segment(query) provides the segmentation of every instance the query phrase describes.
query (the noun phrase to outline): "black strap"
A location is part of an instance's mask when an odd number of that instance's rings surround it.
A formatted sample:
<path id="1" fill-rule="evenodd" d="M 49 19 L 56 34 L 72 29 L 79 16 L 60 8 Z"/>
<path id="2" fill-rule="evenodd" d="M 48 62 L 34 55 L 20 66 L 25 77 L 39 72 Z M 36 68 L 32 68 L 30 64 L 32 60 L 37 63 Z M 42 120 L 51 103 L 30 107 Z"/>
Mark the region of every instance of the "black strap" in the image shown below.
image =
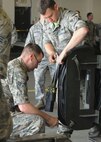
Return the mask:
<path id="1" fill-rule="evenodd" d="M 7 142 L 6 139 L 0 139 L 0 142 Z"/>
<path id="2" fill-rule="evenodd" d="M 64 98 L 65 100 L 64 95 L 64 80 L 66 76 L 67 68 L 67 64 L 68 60 L 67 60 L 63 63 L 65 64 L 61 64 L 59 69 L 59 73 L 58 86 L 59 93 L 58 96 L 58 113 L 59 119 L 62 123 L 66 125 L 66 122 L 64 116 L 65 118 L 64 111 L 64 102 L 65 102 Z"/>
<path id="3" fill-rule="evenodd" d="M 78 78 L 80 81 L 80 71 L 79 66 L 80 68 L 78 57 L 77 59 L 77 55 L 75 55 L 72 59 L 75 63 L 77 68 L 78 74 Z"/>
<path id="4" fill-rule="evenodd" d="M 52 80 L 52 84 L 51 82 L 52 86 L 56 86 L 56 85 L 58 78 L 59 74 L 60 64 L 57 64 L 56 68 L 56 72 L 55 70 Z"/>

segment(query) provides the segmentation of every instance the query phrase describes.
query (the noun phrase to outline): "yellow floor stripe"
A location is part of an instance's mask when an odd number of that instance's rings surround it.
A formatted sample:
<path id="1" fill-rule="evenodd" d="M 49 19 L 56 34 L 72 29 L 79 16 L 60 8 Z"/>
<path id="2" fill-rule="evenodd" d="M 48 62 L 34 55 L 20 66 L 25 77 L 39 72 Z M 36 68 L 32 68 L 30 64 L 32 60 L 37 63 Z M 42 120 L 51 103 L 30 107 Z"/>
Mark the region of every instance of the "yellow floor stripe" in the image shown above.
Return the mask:
<path id="1" fill-rule="evenodd" d="M 33 89 L 29 89 L 28 92 L 31 93 L 35 92 L 35 90 Z"/>
<path id="2" fill-rule="evenodd" d="M 35 92 L 35 89 L 28 89 L 28 92 L 31 93 Z M 46 88 L 45 90 L 46 92 L 48 88 Z"/>

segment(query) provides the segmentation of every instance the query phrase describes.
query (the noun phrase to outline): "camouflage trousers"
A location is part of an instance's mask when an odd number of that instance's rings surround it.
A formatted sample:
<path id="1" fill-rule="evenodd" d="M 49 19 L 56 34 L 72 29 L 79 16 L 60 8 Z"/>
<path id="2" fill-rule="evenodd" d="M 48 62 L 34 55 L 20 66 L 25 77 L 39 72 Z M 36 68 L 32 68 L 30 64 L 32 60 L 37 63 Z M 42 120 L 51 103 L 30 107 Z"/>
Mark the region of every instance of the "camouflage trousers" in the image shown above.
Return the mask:
<path id="1" fill-rule="evenodd" d="M 36 101 L 39 101 L 43 96 L 44 98 L 45 90 L 45 83 L 46 79 L 45 78 L 47 70 L 48 68 L 49 70 L 49 71 L 51 78 L 53 77 L 56 67 L 56 65 L 54 64 L 49 63 L 48 60 L 49 59 L 45 59 L 41 61 L 41 62 L 35 70 L 34 68 L 34 72 L 35 84 L 35 97 Z"/>
<path id="2" fill-rule="evenodd" d="M 40 116 L 36 115 L 25 114 L 21 112 L 16 112 L 12 114 L 13 124 L 13 131 L 11 135 L 11 136 L 15 137 L 19 137 L 30 136 L 34 134 L 40 133 L 44 133 L 45 131 L 45 126 L 44 121 Z"/>
<path id="3" fill-rule="evenodd" d="M 0 140 L 3 139 L 8 139 L 11 133 L 12 129 L 12 121 L 9 109 L 5 98 L 3 94 L 1 83 L 0 81 Z"/>

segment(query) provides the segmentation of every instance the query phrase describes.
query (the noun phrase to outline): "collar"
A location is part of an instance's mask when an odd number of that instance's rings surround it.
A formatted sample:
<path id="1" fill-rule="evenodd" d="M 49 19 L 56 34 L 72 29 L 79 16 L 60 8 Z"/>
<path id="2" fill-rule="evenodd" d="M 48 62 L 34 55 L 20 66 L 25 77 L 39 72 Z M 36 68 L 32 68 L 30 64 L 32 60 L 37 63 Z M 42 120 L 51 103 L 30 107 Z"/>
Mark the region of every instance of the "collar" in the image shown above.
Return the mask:
<path id="1" fill-rule="evenodd" d="M 22 66 L 27 73 L 28 71 L 27 67 L 22 58 L 19 57 L 17 58 Z"/>
<path id="2" fill-rule="evenodd" d="M 67 12 L 67 9 L 65 8 L 59 7 L 59 18 L 57 22 L 51 23 L 52 22 L 48 23 L 50 22 L 46 22 L 46 25 L 52 29 L 53 31 L 57 29 L 59 26 L 60 28 L 61 23 L 61 19 L 63 19 L 64 15 L 64 13 L 65 9 Z"/>

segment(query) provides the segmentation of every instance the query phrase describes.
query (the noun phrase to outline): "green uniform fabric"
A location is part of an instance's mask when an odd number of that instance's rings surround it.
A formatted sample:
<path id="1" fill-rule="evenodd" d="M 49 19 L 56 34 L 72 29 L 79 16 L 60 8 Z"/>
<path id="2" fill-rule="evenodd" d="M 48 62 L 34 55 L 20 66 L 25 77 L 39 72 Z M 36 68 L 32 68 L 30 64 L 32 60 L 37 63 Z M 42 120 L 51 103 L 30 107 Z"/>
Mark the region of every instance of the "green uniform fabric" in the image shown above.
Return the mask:
<path id="1" fill-rule="evenodd" d="M 8 16 L 3 10 L 3 9 L 0 8 L 0 140 L 5 139 L 7 139 L 9 137 L 12 130 L 12 122 L 9 109 L 7 105 L 7 103 L 3 93 L 1 82 L 1 79 L 6 77 L 7 68 L 7 64 L 9 59 L 10 52 L 11 42 L 12 24 L 11 21 Z"/>
<path id="2" fill-rule="evenodd" d="M 85 43 L 93 47 L 95 45 L 96 35 L 96 28 L 95 24 L 91 21 L 86 21 L 87 25 L 89 29 L 89 31 L 86 37 L 86 39 Z"/>

